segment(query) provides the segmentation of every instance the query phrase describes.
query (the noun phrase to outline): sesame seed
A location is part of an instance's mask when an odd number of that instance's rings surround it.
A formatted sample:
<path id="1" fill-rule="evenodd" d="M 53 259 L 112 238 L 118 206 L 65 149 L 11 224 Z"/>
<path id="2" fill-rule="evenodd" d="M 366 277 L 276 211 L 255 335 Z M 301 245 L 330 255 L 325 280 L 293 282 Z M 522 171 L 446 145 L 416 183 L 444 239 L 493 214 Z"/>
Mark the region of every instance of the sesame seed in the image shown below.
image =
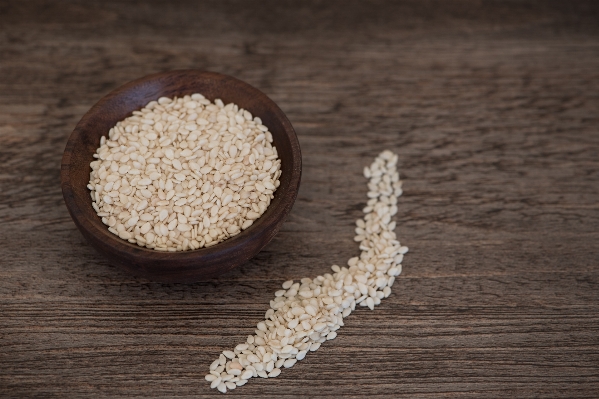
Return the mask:
<path id="1" fill-rule="evenodd" d="M 247 370 L 241 374 L 240 377 L 242 379 L 246 379 L 246 380 L 252 377 L 253 374 L 251 370 Z"/>
<path id="2" fill-rule="evenodd" d="M 279 183 L 281 163 L 272 144 L 272 135 L 259 119 L 234 104 L 225 104 L 218 99 L 211 103 L 200 94 L 171 99 L 164 97 L 151 102 L 132 116 L 120 121 L 102 137 L 92 163 L 89 185 L 92 206 L 110 232 L 125 240 L 160 251 L 182 251 L 215 245 L 250 227 L 267 209 Z"/>
<path id="3" fill-rule="evenodd" d="M 212 388 L 216 388 L 221 383 L 222 379 L 219 377 L 218 377 L 212 381 L 210 387 Z"/>
<path id="4" fill-rule="evenodd" d="M 218 384 L 217 389 L 222 393 L 226 393 L 227 389 L 226 384 L 224 382 L 220 382 L 222 383 Z"/>
<path id="5" fill-rule="evenodd" d="M 268 375 L 269 378 L 273 378 L 279 376 L 281 372 L 281 369 L 279 368 L 274 368 Z"/>
<path id="6" fill-rule="evenodd" d="M 344 320 L 358 305 L 372 310 L 391 294 L 391 287 L 402 270 L 401 262 L 408 248 L 400 245 L 394 232 L 396 224 L 390 219 L 397 211 L 396 205 L 401 185 L 396 168 L 397 156 L 389 151 L 383 151 L 370 166 L 364 169 L 364 174 L 369 180 L 368 202 L 364 217 L 356 221 L 355 241 L 359 242 L 362 255 L 348 259 L 347 267 L 332 265 L 333 274 L 326 273 L 313 279 L 303 277 L 298 284 L 289 279 L 282 284 L 282 289 L 276 291 L 269 310 L 265 314 L 265 320 L 257 323 L 255 334 L 248 336 L 247 343 L 237 345 L 234 352 L 226 351 L 210 366 L 211 372 L 206 378 L 211 384 L 222 392 L 243 385 L 252 377 L 273 378 L 281 374 L 281 368 L 291 368 L 298 361 L 304 360 L 308 352 L 318 350 L 323 342 L 336 339 L 338 329 L 344 325 Z M 264 171 L 269 168 L 271 160 L 257 161 L 253 152 L 248 160 L 250 164 L 261 163 Z M 255 185 L 257 191 L 270 189 L 268 181 L 260 179 Z M 249 207 L 248 214 L 262 210 L 257 203 Z M 166 220 L 169 224 L 180 219 L 169 215 Z M 255 137 L 257 141 L 268 142 L 266 133 L 263 138 Z M 227 369 L 225 374 L 223 365 L 228 358 Z"/>

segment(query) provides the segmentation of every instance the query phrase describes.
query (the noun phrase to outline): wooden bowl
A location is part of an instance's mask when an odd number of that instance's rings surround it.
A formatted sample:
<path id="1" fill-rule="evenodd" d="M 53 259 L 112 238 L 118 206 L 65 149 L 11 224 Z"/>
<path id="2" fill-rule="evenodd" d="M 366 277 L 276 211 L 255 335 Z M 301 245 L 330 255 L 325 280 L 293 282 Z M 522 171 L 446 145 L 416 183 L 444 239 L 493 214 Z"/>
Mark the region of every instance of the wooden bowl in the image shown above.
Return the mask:
<path id="1" fill-rule="evenodd" d="M 171 282 L 193 282 L 208 279 L 228 271 L 246 262 L 268 244 L 278 231 L 290 211 L 298 193 L 301 175 L 301 155 L 299 143 L 292 125 L 277 105 L 259 90 L 235 78 L 220 74 L 195 70 L 181 70 L 154 74 L 135 80 L 120 87 L 105 96 L 84 115 L 70 136 L 63 155 L 61 169 L 61 184 L 65 203 L 74 222 L 87 240 L 113 263 L 123 267 L 135 275 L 156 281 Z M 132 244 L 110 233 L 94 210 L 87 186 L 91 170 L 90 164 L 103 136 L 117 123 L 143 107 L 149 102 L 163 96 L 170 97 L 187 95 L 199 92 L 212 101 L 219 97 L 226 103 L 232 102 L 258 116 L 270 130 L 281 161 L 280 185 L 274 194 L 274 198 L 265 212 L 252 226 L 236 236 L 211 247 L 179 252 L 161 252 Z"/>

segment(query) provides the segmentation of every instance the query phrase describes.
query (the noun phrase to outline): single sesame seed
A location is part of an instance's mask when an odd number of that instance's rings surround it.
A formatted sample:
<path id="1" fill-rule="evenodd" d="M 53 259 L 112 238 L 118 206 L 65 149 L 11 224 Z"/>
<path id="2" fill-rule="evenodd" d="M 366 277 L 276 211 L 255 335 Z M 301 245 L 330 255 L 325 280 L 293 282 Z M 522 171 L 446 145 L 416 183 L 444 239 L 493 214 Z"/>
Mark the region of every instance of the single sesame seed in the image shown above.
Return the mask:
<path id="1" fill-rule="evenodd" d="M 217 387 L 218 391 L 220 391 L 222 393 L 226 393 L 227 389 L 226 384 L 223 382 L 221 382 Z"/>
<path id="2" fill-rule="evenodd" d="M 268 375 L 269 378 L 273 378 L 279 376 L 281 372 L 281 369 L 279 368 L 274 368 Z"/>
<path id="3" fill-rule="evenodd" d="M 252 377 L 253 374 L 251 370 L 247 370 L 241 374 L 240 377 L 241 379 L 245 379 L 246 380 Z"/>
<path id="4" fill-rule="evenodd" d="M 212 381 L 210 387 L 212 388 L 216 388 L 221 383 L 222 379 L 219 377 L 216 378 L 216 379 Z"/>

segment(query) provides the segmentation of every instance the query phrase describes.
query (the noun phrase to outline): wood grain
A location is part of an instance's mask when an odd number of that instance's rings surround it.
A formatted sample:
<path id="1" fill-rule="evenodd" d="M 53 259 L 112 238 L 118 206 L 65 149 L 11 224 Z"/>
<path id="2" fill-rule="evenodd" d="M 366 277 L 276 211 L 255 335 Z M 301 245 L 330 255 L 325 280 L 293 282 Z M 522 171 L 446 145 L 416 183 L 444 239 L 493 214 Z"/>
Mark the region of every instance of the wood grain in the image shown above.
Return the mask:
<path id="1" fill-rule="evenodd" d="M 242 341 L 262 317 L 274 292 L 285 279 L 319 275 L 358 253 L 352 226 L 365 202 L 366 185 L 360 170 L 385 147 L 398 152 L 405 193 L 399 204 L 397 235 L 410 249 L 392 295 L 373 311 L 358 310 L 348 318 L 338 337 L 274 380 L 256 379 L 229 394 L 244 397 L 596 398 L 599 391 L 599 96 L 599 4 L 592 1 L 408 1 L 404 2 L 312 1 L 266 1 L 58 2 L 36 0 L 25 2 L 5 1 L 0 4 L 0 284 L 0 397 L 214 397 L 202 377 L 220 351 Z M 127 81 L 153 72 L 189 68 L 205 69 L 232 75 L 262 90 L 281 107 L 298 133 L 304 159 L 301 190 L 289 218 L 273 241 L 249 263 L 217 279 L 192 285 L 155 283 L 130 277 L 109 264 L 81 238 L 63 203 L 60 188 L 60 159 L 69 134 L 82 115 L 102 96 Z"/>

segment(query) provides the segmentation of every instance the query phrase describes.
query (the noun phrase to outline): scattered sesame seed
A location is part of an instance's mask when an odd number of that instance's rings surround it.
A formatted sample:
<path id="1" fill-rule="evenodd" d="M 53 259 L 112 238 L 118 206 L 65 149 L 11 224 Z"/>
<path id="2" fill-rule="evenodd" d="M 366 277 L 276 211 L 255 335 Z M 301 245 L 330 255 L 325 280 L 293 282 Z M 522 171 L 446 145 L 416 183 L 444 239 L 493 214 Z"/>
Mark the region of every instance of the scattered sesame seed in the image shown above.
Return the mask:
<path id="1" fill-rule="evenodd" d="M 251 377 L 274 378 L 281 374 L 281 368 L 289 368 L 305 358 L 308 352 L 317 351 L 324 341 L 336 339 L 338 329 L 344 325 L 343 319 L 348 316 L 358 304 L 372 309 L 391 294 L 391 287 L 402 270 L 401 262 L 408 248 L 400 245 L 394 231 L 396 224 L 390 220 L 397 212 L 397 198 L 401 193 L 401 183 L 396 167 L 398 156 L 389 151 L 383 151 L 370 166 L 364 169 L 364 174 L 369 180 L 368 204 L 364 218 L 356 220 L 356 241 L 360 243 L 361 255 L 348 260 L 347 267 L 331 266 L 333 274 L 327 273 L 314 279 L 302 278 L 298 284 L 291 280 L 285 281 L 276 293 L 270 309 L 265 313 L 265 320 L 258 323 L 255 335 L 248 336 L 247 343 L 237 345 L 234 352 L 225 350 L 210 367 L 210 373 L 204 378 L 211 383 L 211 388 L 216 388 L 222 393 L 245 384 Z M 226 363 L 228 372 L 224 373 Z M 263 184 L 261 188 L 268 188 Z"/>

